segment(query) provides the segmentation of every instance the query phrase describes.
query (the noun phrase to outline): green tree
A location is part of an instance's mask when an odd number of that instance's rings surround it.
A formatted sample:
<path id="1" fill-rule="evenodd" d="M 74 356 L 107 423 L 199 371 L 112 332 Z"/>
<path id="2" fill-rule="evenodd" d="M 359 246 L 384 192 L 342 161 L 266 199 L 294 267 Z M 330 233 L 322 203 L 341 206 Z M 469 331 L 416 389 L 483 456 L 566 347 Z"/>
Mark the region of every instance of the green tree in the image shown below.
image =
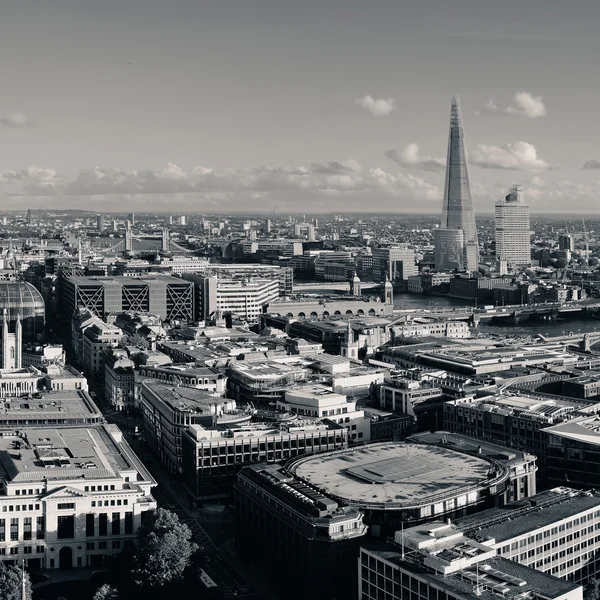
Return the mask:
<path id="1" fill-rule="evenodd" d="M 22 600 L 22 584 L 23 572 L 20 567 L 12 566 L 6 567 L 4 562 L 0 562 L 0 597 L 3 600 Z M 32 596 L 31 585 L 29 576 L 26 571 L 24 575 L 25 583 L 25 594 L 26 600 L 31 600 Z"/>
<path id="2" fill-rule="evenodd" d="M 190 563 L 191 556 L 197 550 L 197 546 L 192 540 L 192 533 L 186 524 L 180 522 L 177 515 L 165 509 L 159 508 L 150 515 L 147 523 L 138 530 L 133 573 L 134 580 L 138 585 L 153 587 L 163 587 L 173 581 L 180 579 Z"/>
<path id="3" fill-rule="evenodd" d="M 93 600 L 117 600 L 119 596 L 117 589 L 112 587 L 108 584 L 103 584 L 96 592 L 94 595 Z"/>

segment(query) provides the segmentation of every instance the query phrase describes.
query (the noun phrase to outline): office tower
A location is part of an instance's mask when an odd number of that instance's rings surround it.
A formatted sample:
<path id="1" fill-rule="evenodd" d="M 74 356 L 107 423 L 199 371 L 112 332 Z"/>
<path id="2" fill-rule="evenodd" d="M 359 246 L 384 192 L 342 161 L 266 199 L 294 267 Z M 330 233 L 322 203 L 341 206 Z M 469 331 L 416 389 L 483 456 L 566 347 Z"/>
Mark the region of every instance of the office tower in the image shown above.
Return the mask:
<path id="1" fill-rule="evenodd" d="M 510 193 L 502 200 L 495 203 L 495 236 L 497 261 L 512 268 L 531 264 L 531 249 L 530 238 L 531 232 L 529 206 L 525 203 L 523 188 L 519 186 L 514 186 Z"/>
<path id="2" fill-rule="evenodd" d="M 263 233 L 268 234 L 272 231 L 271 230 L 272 224 L 270 219 L 266 219 L 266 220 L 263 226 Z"/>
<path id="3" fill-rule="evenodd" d="M 103 231 L 105 226 L 104 221 L 104 215 L 100 214 L 97 215 L 97 220 L 96 224 L 98 232 L 99 231 Z"/>
<path id="4" fill-rule="evenodd" d="M 179 218 L 179 223 L 181 226 L 185 226 L 186 224 L 186 217 L 185 215 L 181 215 Z"/>
<path id="5" fill-rule="evenodd" d="M 435 268 L 440 271 L 445 271 L 462 270 L 464 267 L 464 233 L 462 229 L 435 229 L 434 234 L 435 260 Z"/>
<path id="6" fill-rule="evenodd" d="M 568 234 L 561 234 L 559 237 L 559 249 L 563 251 L 574 251 L 574 244 L 573 235 L 566 233 Z"/>
<path id="7" fill-rule="evenodd" d="M 373 280 L 383 282 L 388 278 L 392 281 L 398 281 L 407 280 L 409 276 L 417 275 L 418 271 L 415 261 L 415 254 L 414 249 L 408 248 L 406 244 L 389 247 L 383 247 L 374 249 L 372 253 L 373 261 Z"/>
<path id="8" fill-rule="evenodd" d="M 135 224 L 135 215 L 134 213 L 130 213 L 129 218 L 130 223 L 131 221 L 132 226 L 136 225 Z"/>
<path id="9" fill-rule="evenodd" d="M 27 212 L 27 224 L 30 225 L 32 224 L 32 212 L 30 208 Z"/>
<path id="10" fill-rule="evenodd" d="M 441 229 L 461 229 L 463 233 L 462 269 L 469 271 L 476 271 L 478 267 L 479 256 L 478 249 L 478 241 L 474 210 L 469 179 L 459 98 L 456 94 L 452 100 L 448 146 L 447 161 L 441 225 Z M 443 244 L 448 238 L 440 235 L 439 242 Z M 441 249 L 439 254 L 446 254 L 445 250 Z M 456 235 L 449 239 L 456 241 Z"/>
<path id="11" fill-rule="evenodd" d="M 162 251 L 167 252 L 169 248 L 169 244 L 170 238 L 169 229 L 165 227 L 163 227 L 162 232 L 161 247 Z"/>
<path id="12" fill-rule="evenodd" d="M 130 221 L 127 221 L 126 225 L 125 238 L 125 251 L 128 252 L 133 251 L 133 234 Z"/>

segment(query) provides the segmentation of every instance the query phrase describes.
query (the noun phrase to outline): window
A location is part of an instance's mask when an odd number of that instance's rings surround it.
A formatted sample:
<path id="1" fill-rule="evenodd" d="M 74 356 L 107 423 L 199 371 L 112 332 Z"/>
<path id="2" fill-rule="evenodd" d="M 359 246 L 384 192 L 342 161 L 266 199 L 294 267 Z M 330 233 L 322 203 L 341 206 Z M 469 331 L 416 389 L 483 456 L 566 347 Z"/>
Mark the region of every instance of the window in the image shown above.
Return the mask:
<path id="1" fill-rule="evenodd" d="M 26 546 L 23 548 L 24 554 L 32 554 L 33 548 L 32 546 Z"/>
<path id="2" fill-rule="evenodd" d="M 133 512 L 126 512 L 125 515 L 125 529 L 124 533 L 127 534 L 132 534 L 133 532 Z"/>
<path id="3" fill-rule="evenodd" d="M 32 518 L 27 516 L 24 520 L 24 526 L 23 539 L 26 540 L 31 540 L 32 538 Z"/>
<path id="4" fill-rule="evenodd" d="M 36 518 L 36 539 L 44 539 L 45 535 L 45 517 L 41 516 Z"/>
<path id="5" fill-rule="evenodd" d="M 93 514 L 86 514 L 86 536 L 91 537 L 95 536 L 95 515 Z"/>
<path id="6" fill-rule="evenodd" d="M 45 546 L 36 546 L 36 553 L 43 553 L 45 548 L 43 547 Z"/>
<path id="7" fill-rule="evenodd" d="M 117 513 L 112 513 L 112 520 L 111 527 L 112 535 L 118 535 L 121 533 L 120 528 L 121 530 L 120 523 L 120 513 L 116 512 Z"/>
<path id="8" fill-rule="evenodd" d="M 10 548 L 10 555 L 14 555 L 18 554 L 19 549 L 17 548 L 19 547 L 14 547 Z"/>
<path id="9" fill-rule="evenodd" d="M 75 520 L 74 515 L 63 515 L 58 517 L 57 538 L 60 539 L 71 539 L 75 537 Z"/>
<path id="10" fill-rule="evenodd" d="M 100 513 L 99 516 L 99 535 L 101 536 L 105 536 L 107 535 L 108 525 L 108 517 L 107 513 Z"/>
<path id="11" fill-rule="evenodd" d="M 19 522 L 18 518 L 13 518 L 11 519 L 10 528 L 10 537 L 11 541 L 18 541 Z"/>
<path id="12" fill-rule="evenodd" d="M 75 503 L 58 503 L 57 507 L 59 511 L 60 510 L 71 510 L 75 509 Z"/>

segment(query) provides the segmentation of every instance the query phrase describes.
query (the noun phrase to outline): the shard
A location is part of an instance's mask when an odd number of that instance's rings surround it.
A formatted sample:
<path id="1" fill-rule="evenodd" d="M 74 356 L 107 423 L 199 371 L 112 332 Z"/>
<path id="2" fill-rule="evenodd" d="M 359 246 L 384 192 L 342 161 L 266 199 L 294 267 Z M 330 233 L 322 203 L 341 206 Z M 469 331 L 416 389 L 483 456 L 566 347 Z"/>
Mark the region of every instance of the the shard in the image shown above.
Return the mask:
<path id="1" fill-rule="evenodd" d="M 477 271 L 479 256 L 477 231 L 469 178 L 459 97 L 455 94 L 452 99 L 447 159 L 441 230 L 462 230 L 463 245 L 462 260 L 462 269 L 471 272 Z M 448 235 L 438 235 L 439 244 L 443 244 L 452 238 Z M 440 248 L 440 256 L 448 254 Z M 447 269 L 447 265 L 436 265 L 440 268 Z"/>

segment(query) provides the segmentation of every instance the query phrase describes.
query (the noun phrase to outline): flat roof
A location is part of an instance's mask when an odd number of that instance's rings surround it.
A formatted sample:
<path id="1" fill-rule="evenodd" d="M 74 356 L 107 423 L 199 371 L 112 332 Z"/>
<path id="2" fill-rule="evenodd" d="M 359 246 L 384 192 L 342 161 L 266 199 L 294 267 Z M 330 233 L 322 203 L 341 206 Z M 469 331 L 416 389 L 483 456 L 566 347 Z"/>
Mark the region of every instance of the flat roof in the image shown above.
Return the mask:
<path id="1" fill-rule="evenodd" d="M 455 526 L 460 530 L 485 539 L 493 538 L 498 542 L 502 542 L 548 526 L 555 526 L 558 522 L 581 513 L 600 507 L 600 492 L 589 492 L 562 487 L 542 492 L 525 500 L 511 503 L 498 508 L 489 509 L 454 521 Z"/>
<path id="2" fill-rule="evenodd" d="M 412 506 L 426 502 L 428 497 L 452 493 L 468 486 L 476 486 L 488 479 L 491 464 L 489 460 L 475 456 L 471 456 L 449 449 L 430 445 L 396 442 L 367 444 L 357 449 L 337 452 L 332 454 L 312 456 L 289 466 L 295 474 L 328 493 L 349 502 L 376 504 L 397 503 L 401 505 Z"/>
<path id="3" fill-rule="evenodd" d="M 120 471 L 136 469 L 133 463 L 112 436 L 108 427 L 89 428 L 27 429 L 19 436 L 0 436 L 0 476 L 11 482 L 22 482 L 77 478 L 93 479 L 117 476 Z"/>
<path id="4" fill-rule="evenodd" d="M 380 559 L 400 565 L 404 570 L 411 573 L 441 590 L 449 590 L 459 593 L 461 598 L 472 600 L 497 600 L 501 597 L 488 587 L 483 589 L 478 595 L 474 591 L 474 583 L 478 578 L 485 585 L 484 575 L 491 574 L 490 585 L 500 583 L 511 588 L 512 593 L 511 597 L 524 590 L 531 589 L 548 599 L 557 599 L 574 590 L 581 587 L 573 583 L 520 564 L 516 562 L 499 557 L 483 560 L 479 564 L 479 573 L 474 565 L 449 576 L 414 564 L 403 558 L 400 548 L 384 542 L 368 542 L 361 545 L 372 554 Z M 509 578 L 525 582 L 525 586 L 521 586 Z"/>
<path id="5" fill-rule="evenodd" d="M 157 382 L 155 379 L 145 379 L 140 382 L 161 400 L 161 401 L 172 409 L 177 411 L 202 413 L 206 409 L 213 405 L 231 403 L 235 400 L 213 396 L 207 391 L 195 388 L 182 386 L 177 386 L 173 384 Z"/>
<path id="6" fill-rule="evenodd" d="M 25 419 L 62 418 L 88 418 L 92 415 L 102 416 L 101 412 L 85 390 L 62 390 L 58 391 L 39 392 L 27 396 L 6 398 L 0 400 L 0 422 L 8 417 L 12 418 L 21 417 Z"/>
<path id="7" fill-rule="evenodd" d="M 159 282 L 168 283 L 178 283 L 182 285 L 191 286 L 192 282 L 168 275 L 148 275 L 140 277 L 132 277 L 120 275 L 104 276 L 94 276 L 70 275 L 66 279 L 78 285 L 82 285 L 114 283 L 125 284 L 133 286 L 145 283 Z"/>

